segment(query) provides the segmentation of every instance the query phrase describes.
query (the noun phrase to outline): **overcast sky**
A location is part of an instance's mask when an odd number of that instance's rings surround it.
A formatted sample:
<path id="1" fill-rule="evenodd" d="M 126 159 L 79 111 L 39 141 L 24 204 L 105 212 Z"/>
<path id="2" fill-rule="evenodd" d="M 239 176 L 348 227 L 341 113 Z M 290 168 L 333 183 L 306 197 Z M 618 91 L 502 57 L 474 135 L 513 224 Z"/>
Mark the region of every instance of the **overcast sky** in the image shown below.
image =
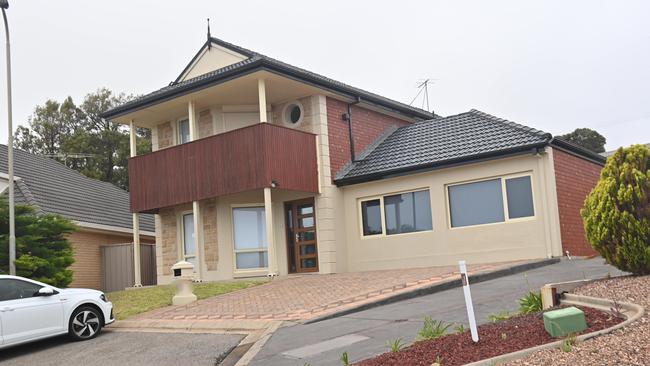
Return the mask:
<path id="1" fill-rule="evenodd" d="M 104 86 L 116 91 L 141 94 L 163 87 L 175 79 L 206 38 L 206 18 L 210 16 L 213 36 L 324 75 L 408 104 L 417 93 L 417 81 L 429 77 L 435 82 L 430 89 L 430 104 L 437 114 L 450 115 L 474 108 L 558 135 L 580 127 L 592 127 L 606 136 L 608 150 L 632 143 L 650 143 L 650 2 L 646 1 L 420 1 L 205 1 L 62 1 L 10 0 L 9 18 L 12 46 L 14 97 L 14 125 L 26 123 L 35 106 L 50 98 L 61 100 L 70 94 L 79 103 L 85 94 Z M 1 75 L 0 140 L 7 141 L 4 62 Z"/>

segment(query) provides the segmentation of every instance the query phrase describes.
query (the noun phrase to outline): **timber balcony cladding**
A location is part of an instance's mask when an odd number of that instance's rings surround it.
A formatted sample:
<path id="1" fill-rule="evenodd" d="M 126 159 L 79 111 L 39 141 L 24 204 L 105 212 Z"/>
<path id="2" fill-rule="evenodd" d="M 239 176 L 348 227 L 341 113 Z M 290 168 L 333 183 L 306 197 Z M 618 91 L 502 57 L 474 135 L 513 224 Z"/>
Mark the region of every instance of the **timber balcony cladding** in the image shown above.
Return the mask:
<path id="1" fill-rule="evenodd" d="M 315 135 L 300 131 L 267 123 L 259 123 L 254 125 L 201 139 L 143 155 L 130 158 L 128 164 L 131 212 L 155 212 L 161 208 L 224 195 L 270 187 L 272 181 L 278 182 L 278 189 L 318 193 L 317 157 Z"/>

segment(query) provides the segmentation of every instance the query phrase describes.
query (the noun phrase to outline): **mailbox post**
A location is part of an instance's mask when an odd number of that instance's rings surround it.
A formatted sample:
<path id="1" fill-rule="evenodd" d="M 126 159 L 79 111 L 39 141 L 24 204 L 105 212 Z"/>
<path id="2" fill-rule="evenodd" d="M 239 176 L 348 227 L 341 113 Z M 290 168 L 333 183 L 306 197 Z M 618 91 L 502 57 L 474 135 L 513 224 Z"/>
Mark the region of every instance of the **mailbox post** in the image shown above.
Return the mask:
<path id="1" fill-rule="evenodd" d="M 192 289 L 193 287 L 192 282 L 194 274 L 194 265 L 186 261 L 179 261 L 171 267 L 176 285 L 176 293 L 172 300 L 172 305 L 183 305 L 191 303 L 197 300 L 197 296 L 193 294 Z"/>

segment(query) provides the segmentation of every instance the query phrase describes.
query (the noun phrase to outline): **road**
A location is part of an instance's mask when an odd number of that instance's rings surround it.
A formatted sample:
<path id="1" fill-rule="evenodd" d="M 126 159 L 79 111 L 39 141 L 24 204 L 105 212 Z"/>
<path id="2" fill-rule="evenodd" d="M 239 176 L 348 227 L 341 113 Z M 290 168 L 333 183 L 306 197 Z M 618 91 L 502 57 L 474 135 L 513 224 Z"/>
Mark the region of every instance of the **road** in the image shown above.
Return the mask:
<path id="1" fill-rule="evenodd" d="M 413 341 L 421 327 L 425 316 L 451 323 L 463 323 L 467 328 L 467 317 L 462 289 L 458 288 L 395 303 L 312 324 L 290 326 L 282 328 L 275 333 L 253 360 L 251 366 L 302 365 L 322 366 L 341 365 L 340 356 L 343 352 L 348 352 L 351 362 L 371 357 L 387 351 L 386 341 L 401 337 L 407 342 Z M 472 285 L 471 289 L 478 323 L 486 323 L 490 314 L 506 311 L 512 312 L 518 310 L 518 300 L 530 289 L 538 289 L 546 283 L 602 277 L 608 274 L 614 276 L 622 274 L 618 269 L 604 264 L 601 258 L 587 260 L 563 260 L 559 263 L 526 272 Z"/>
<path id="2" fill-rule="evenodd" d="M 0 351 L 0 363 L 4 366 L 35 365 L 44 366 L 73 365 L 98 366 L 155 365 L 159 366 L 194 365 L 214 366 L 219 357 L 237 345 L 244 336 L 215 334 L 135 332 L 114 331 L 105 331 L 93 340 L 82 342 L 75 342 L 64 336 L 24 345 Z"/>

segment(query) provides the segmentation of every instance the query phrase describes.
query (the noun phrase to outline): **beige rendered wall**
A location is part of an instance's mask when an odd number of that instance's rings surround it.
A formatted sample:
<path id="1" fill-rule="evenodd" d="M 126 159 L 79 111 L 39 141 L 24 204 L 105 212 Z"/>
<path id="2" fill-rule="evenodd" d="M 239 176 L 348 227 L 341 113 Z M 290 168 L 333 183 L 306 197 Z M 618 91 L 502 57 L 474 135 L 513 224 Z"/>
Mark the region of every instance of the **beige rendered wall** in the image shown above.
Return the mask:
<path id="1" fill-rule="evenodd" d="M 72 243 L 75 261 L 70 268 L 74 273 L 73 280 L 69 287 L 101 289 L 102 283 L 102 273 L 101 246 L 105 246 L 115 244 L 129 243 L 133 241 L 132 236 L 127 234 L 121 235 L 113 235 L 104 233 L 89 231 L 78 231 L 68 236 L 68 240 Z M 141 236 L 141 243 L 153 243 L 153 238 Z"/>
<path id="2" fill-rule="evenodd" d="M 444 169 L 344 187 L 344 201 L 348 226 L 346 226 L 348 270 L 357 271 L 381 269 L 452 265 L 462 258 L 470 263 L 481 263 L 540 258 L 557 255 L 558 238 L 550 227 L 558 224 L 552 215 L 553 197 L 548 195 L 548 154 L 536 155 L 529 154 L 520 156 Z M 529 220 L 456 228 L 450 228 L 445 185 L 499 176 L 532 172 L 532 179 L 535 217 Z M 363 238 L 360 231 L 359 200 L 363 198 L 425 188 L 429 188 L 433 221 L 433 231 L 392 235 L 376 238 Z"/>
<path id="3" fill-rule="evenodd" d="M 186 80 L 210 72 L 241 61 L 246 59 L 247 57 L 223 47 L 213 44 L 210 49 L 206 48 L 186 73 L 182 76 L 181 80 Z"/>

